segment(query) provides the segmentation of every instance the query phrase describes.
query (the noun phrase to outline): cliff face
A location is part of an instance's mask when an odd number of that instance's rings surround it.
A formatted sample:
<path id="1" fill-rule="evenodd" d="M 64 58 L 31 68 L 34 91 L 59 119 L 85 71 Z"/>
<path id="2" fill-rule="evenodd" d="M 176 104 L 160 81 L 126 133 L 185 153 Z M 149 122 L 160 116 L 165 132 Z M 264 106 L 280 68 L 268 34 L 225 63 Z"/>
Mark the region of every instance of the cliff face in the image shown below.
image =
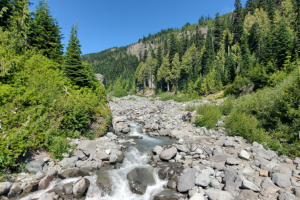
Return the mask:
<path id="1" fill-rule="evenodd" d="M 139 58 L 140 51 L 143 56 L 146 49 L 148 52 L 148 56 L 152 55 L 151 54 L 150 50 L 149 52 L 150 45 L 154 50 L 156 53 L 156 49 L 158 46 L 158 44 L 154 44 L 149 41 L 147 41 L 146 44 L 143 44 L 142 42 L 130 45 L 127 49 L 127 54 L 130 55 L 134 55 L 138 57 Z M 182 32 L 177 35 L 177 38 L 181 38 L 185 35 L 189 37 L 189 39 L 194 35 L 196 35 L 196 31 L 190 32 L 192 31 L 187 30 Z M 201 33 L 206 35 L 208 30 L 208 26 L 199 28 L 199 31 L 201 31 Z M 156 38 L 155 40 L 157 40 Z"/>

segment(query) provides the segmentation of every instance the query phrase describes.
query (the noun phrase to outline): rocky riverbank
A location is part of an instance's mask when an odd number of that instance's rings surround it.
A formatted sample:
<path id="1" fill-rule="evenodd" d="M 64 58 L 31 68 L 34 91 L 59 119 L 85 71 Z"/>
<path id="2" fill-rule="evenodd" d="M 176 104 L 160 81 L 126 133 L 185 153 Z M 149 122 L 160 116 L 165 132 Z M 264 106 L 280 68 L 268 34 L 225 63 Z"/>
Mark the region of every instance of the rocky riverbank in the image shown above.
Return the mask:
<path id="1" fill-rule="evenodd" d="M 45 152 L 38 152 L 27 161 L 26 168 L 27 173 L 22 173 L 12 177 L 8 181 L 0 183 L 0 194 L 3 199 L 80 199 L 115 199 L 117 190 L 125 189 L 126 193 L 121 190 L 119 198 L 129 192 L 138 195 L 131 198 L 163 200 L 183 200 L 187 199 L 198 200 L 206 199 L 215 200 L 279 199 L 281 200 L 296 199 L 300 197 L 300 158 L 292 160 L 284 156 L 280 156 L 275 152 L 264 148 L 261 144 L 255 143 L 250 144 L 242 138 L 226 136 L 226 131 L 222 126 L 225 116 L 218 122 L 214 129 L 208 130 L 204 127 L 199 128 L 190 123 L 182 122 L 181 117 L 185 112 L 187 104 L 170 101 L 163 102 L 156 99 L 150 99 L 134 96 L 129 96 L 124 98 L 115 98 L 109 104 L 113 113 L 113 126 L 111 130 L 106 136 L 93 140 L 68 139 L 70 143 L 76 146 L 73 151 L 63 155 L 64 159 L 60 161 L 51 159 Z M 178 139 L 173 144 L 153 146 L 148 154 L 152 158 L 139 156 L 135 147 L 139 144 L 138 140 L 144 132 L 151 137 L 170 137 Z M 117 169 L 121 170 L 119 180 L 126 179 L 122 188 L 117 187 L 118 182 L 112 176 Z M 197 105 L 211 102 L 207 101 L 196 101 L 190 103 Z M 141 123 L 142 127 L 133 127 L 130 121 Z M 138 135 L 131 134 L 133 129 Z M 134 147 L 129 151 L 125 150 L 129 147 Z M 191 114 L 195 116 L 195 112 Z"/>

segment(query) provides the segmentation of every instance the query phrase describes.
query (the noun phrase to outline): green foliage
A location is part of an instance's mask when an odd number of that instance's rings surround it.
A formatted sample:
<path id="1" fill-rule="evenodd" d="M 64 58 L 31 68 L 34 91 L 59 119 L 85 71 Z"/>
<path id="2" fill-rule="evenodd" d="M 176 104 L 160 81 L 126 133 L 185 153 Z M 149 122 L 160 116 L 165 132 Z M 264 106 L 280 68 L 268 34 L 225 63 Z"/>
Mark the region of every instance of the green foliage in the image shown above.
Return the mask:
<path id="1" fill-rule="evenodd" d="M 56 159 L 61 159 L 63 158 L 62 154 L 67 152 L 70 147 L 69 142 L 64 138 L 59 136 L 55 136 L 57 137 L 54 137 L 49 145 L 49 150 L 53 153 L 53 157 Z"/>
<path id="2" fill-rule="evenodd" d="M 231 95 L 232 96 L 228 96 L 225 100 L 220 106 L 220 110 L 222 114 L 226 116 L 230 114 L 233 108 L 235 101 L 235 97 Z"/>
<path id="3" fill-rule="evenodd" d="M 120 98 L 128 95 L 128 93 L 124 90 L 120 89 L 122 90 L 115 90 L 108 95 L 110 95 L 114 97 L 116 97 Z"/>
<path id="4" fill-rule="evenodd" d="M 243 90 L 248 88 L 252 86 L 253 85 L 249 79 L 245 77 L 244 78 L 241 76 L 236 76 L 236 77 L 233 83 L 227 86 L 227 87 L 224 92 L 224 94 L 225 96 L 232 95 L 238 96 Z"/>
<path id="5" fill-rule="evenodd" d="M 197 108 L 197 113 L 203 116 L 196 117 L 195 122 L 194 122 L 196 126 L 203 127 L 204 125 L 207 129 L 211 129 L 214 128 L 215 125 L 222 116 L 222 114 L 219 107 L 215 105 L 203 104 Z"/>
<path id="6" fill-rule="evenodd" d="M 192 101 L 193 99 L 185 95 L 169 95 L 162 97 L 158 100 L 164 101 L 173 100 L 179 102 L 183 102 Z"/>

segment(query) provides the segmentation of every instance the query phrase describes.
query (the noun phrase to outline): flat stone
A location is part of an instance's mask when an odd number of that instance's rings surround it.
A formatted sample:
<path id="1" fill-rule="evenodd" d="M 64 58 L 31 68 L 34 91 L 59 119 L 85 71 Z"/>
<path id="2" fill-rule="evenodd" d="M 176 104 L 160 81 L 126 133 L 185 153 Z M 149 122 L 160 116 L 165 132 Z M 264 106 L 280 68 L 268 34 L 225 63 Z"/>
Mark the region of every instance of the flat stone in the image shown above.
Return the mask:
<path id="1" fill-rule="evenodd" d="M 177 153 L 177 149 L 173 147 L 162 151 L 160 155 L 159 154 L 160 158 L 160 159 L 165 160 L 169 160 L 173 158 L 176 154 Z"/>
<path id="2" fill-rule="evenodd" d="M 208 174 L 204 173 L 201 173 L 203 174 L 199 174 L 196 178 L 195 181 L 195 185 L 203 187 L 207 187 L 210 183 L 210 179 Z"/>
<path id="3" fill-rule="evenodd" d="M 88 156 L 93 153 L 96 152 L 96 141 L 92 140 L 82 140 L 77 147 L 77 150 L 81 150 L 84 154 Z"/>
<path id="4" fill-rule="evenodd" d="M 77 177 L 82 176 L 80 177 L 89 176 L 89 173 L 86 172 L 82 170 L 75 168 L 73 169 L 69 169 L 65 170 L 57 176 L 59 176 L 59 178 L 64 179 L 73 177 Z"/>
<path id="5" fill-rule="evenodd" d="M 155 184 L 155 180 L 153 176 L 153 172 L 151 170 L 144 168 L 135 168 L 127 174 L 127 178 L 130 188 L 131 191 L 136 194 L 145 194 L 147 187 Z"/>
<path id="6" fill-rule="evenodd" d="M 152 152 L 158 155 L 163 151 L 163 147 L 156 145 L 153 149 L 152 151 L 154 151 Z"/>
<path id="7" fill-rule="evenodd" d="M 177 188 L 179 192 L 186 192 L 194 187 L 195 187 L 195 174 L 196 174 L 198 170 L 194 168 L 188 168 L 185 173 L 181 175 L 179 179 Z"/>
<path id="8" fill-rule="evenodd" d="M 255 185 L 255 184 L 251 182 L 246 179 L 244 179 L 242 183 L 242 186 L 243 188 L 252 190 L 256 192 L 259 192 L 260 191 L 259 187 Z"/>
<path id="9" fill-rule="evenodd" d="M 241 162 L 240 161 L 234 158 L 227 158 L 226 163 L 230 165 L 237 165 Z"/>
<path id="10" fill-rule="evenodd" d="M 105 161 L 103 160 L 108 161 L 109 160 L 109 156 L 105 153 L 101 151 L 99 151 L 96 153 L 96 157 L 99 158 L 99 159 Z"/>
<path id="11" fill-rule="evenodd" d="M 204 196 L 202 195 L 204 194 L 196 193 L 189 199 L 192 200 L 205 200 Z"/>
<path id="12" fill-rule="evenodd" d="M 78 151 L 75 151 L 72 155 L 76 157 L 78 157 L 79 160 L 86 160 L 86 155 L 80 150 L 76 150 Z"/>
<path id="13" fill-rule="evenodd" d="M 210 200 L 232 200 L 232 196 L 229 192 L 215 189 L 208 189 L 207 192 L 206 192 Z"/>
<path id="14" fill-rule="evenodd" d="M 261 181 L 261 186 L 263 189 L 272 188 L 276 188 L 276 187 L 272 181 L 268 176 L 267 178 L 263 179 L 262 183 Z"/>
<path id="15" fill-rule="evenodd" d="M 75 167 L 76 163 L 76 162 L 78 159 L 78 157 L 72 156 L 74 157 L 66 158 L 65 158 L 59 162 L 60 166 L 64 169 L 71 168 Z"/>
<path id="16" fill-rule="evenodd" d="M 21 184 L 19 183 L 14 183 L 11 188 L 8 194 L 8 197 L 15 197 L 19 195 L 19 193 L 20 195 L 22 191 Z"/>
<path id="17" fill-rule="evenodd" d="M 189 150 L 187 146 L 185 145 L 178 145 L 175 147 L 179 150 L 177 151 L 185 152 L 189 152 Z"/>

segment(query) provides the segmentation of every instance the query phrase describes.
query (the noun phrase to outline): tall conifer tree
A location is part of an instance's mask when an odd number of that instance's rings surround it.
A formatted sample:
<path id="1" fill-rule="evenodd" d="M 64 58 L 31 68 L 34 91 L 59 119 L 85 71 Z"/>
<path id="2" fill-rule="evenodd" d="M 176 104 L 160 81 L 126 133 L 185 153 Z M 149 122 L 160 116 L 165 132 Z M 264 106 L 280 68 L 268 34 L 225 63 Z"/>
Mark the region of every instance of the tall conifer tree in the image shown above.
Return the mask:
<path id="1" fill-rule="evenodd" d="M 79 44 L 79 40 L 77 37 L 78 32 L 77 23 L 72 28 L 68 46 L 66 50 L 67 50 L 65 54 L 63 66 L 63 71 L 66 77 L 67 76 L 72 82 L 72 83 L 78 86 L 82 87 L 86 86 L 90 86 L 90 82 L 88 74 L 86 69 L 82 62 L 81 55 L 81 45 Z"/>
<path id="2" fill-rule="evenodd" d="M 232 32 L 234 33 L 233 43 L 239 43 L 243 32 L 243 20 L 242 9 L 242 5 L 240 0 L 235 0 L 235 5 L 234 3 L 235 9 L 233 15 L 234 19 L 233 20 Z"/>

